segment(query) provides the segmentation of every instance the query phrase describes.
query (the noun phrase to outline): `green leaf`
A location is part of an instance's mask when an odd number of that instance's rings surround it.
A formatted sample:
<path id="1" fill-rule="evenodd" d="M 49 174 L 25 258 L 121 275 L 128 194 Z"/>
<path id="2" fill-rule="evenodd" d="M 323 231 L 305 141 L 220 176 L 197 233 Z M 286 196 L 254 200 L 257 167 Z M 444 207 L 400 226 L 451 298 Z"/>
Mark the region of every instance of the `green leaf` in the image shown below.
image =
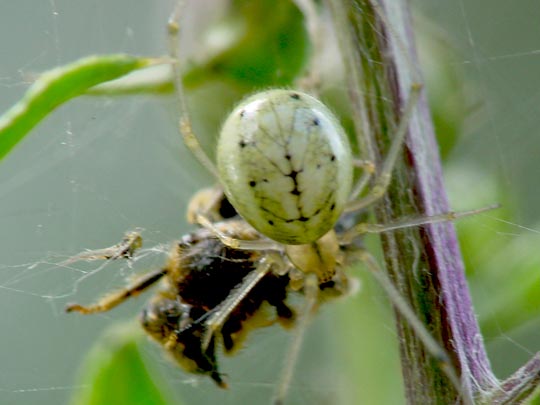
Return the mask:
<path id="1" fill-rule="evenodd" d="M 212 50 L 212 40 L 200 46 L 206 53 L 214 54 L 203 63 L 188 70 L 184 76 L 186 88 L 195 88 L 210 79 L 226 81 L 240 87 L 255 88 L 290 85 L 301 72 L 307 59 L 309 48 L 309 43 L 302 14 L 291 0 L 263 0 L 259 1 L 237 0 L 231 5 L 231 12 L 224 22 L 213 27 L 212 31 L 208 33 L 207 38 L 229 38 L 227 44 L 219 49 Z"/>
<path id="2" fill-rule="evenodd" d="M 48 114 L 63 103 L 82 94 L 90 88 L 101 83 L 115 79 L 137 69 L 161 62 L 156 59 L 144 58 L 119 54 L 115 55 L 90 56 L 67 65 L 55 68 L 41 75 L 29 89 L 21 100 L 0 117 L 0 160 L 36 125 Z"/>
<path id="3" fill-rule="evenodd" d="M 145 69 L 134 71 L 128 75 L 123 76 L 116 80 L 106 82 L 93 87 L 87 90 L 85 95 L 94 96 L 124 96 L 146 94 L 158 95 L 165 94 L 169 94 L 173 92 L 173 88 L 172 71 L 169 65 L 162 64 L 150 67 Z"/>
<path id="4" fill-rule="evenodd" d="M 526 404 L 531 405 L 540 405 L 540 390 L 537 389 L 535 393 L 533 393 L 533 395 L 526 403 Z"/>
<path id="5" fill-rule="evenodd" d="M 105 335 L 89 353 L 83 366 L 79 384 L 89 387 L 76 393 L 71 402 L 72 405 L 101 405 L 105 404 L 126 405 L 142 404 L 147 405 L 165 405 L 172 402 L 166 401 L 160 390 L 152 379 L 149 372 L 144 365 L 138 345 L 141 335 L 140 330 L 131 325 L 123 324 L 109 329 Z"/>
<path id="6" fill-rule="evenodd" d="M 226 85 L 228 90 L 224 96 L 226 105 L 230 91 L 234 91 L 236 100 L 245 94 L 257 89 L 279 86 L 290 86 L 297 77 L 301 74 L 309 55 L 310 45 L 302 14 L 291 0 L 235 0 L 230 6 L 226 15 L 208 29 L 195 50 L 195 56 L 204 55 L 186 66 L 183 79 L 186 89 L 191 91 L 218 83 Z M 93 88 L 86 94 L 95 95 L 160 94 L 173 92 L 171 70 L 166 66 L 157 66 Z M 226 111 L 230 106 L 223 108 L 222 99 L 214 103 Z M 208 105 L 208 100 L 203 104 Z"/>
<path id="7" fill-rule="evenodd" d="M 460 162 L 455 162 L 447 167 L 446 173 L 450 194 L 459 196 L 459 209 L 486 206 L 495 202 L 501 203 L 502 207 L 491 213 L 458 221 L 459 237 L 476 311 L 484 338 L 491 339 L 523 325 L 540 314 L 540 251 L 536 248 L 540 242 L 539 233 L 526 231 L 509 239 L 503 235 L 513 234 L 516 230 L 513 224 L 515 217 L 512 200 L 516 193 L 507 185 L 501 187 L 502 182 L 491 172 L 483 172 L 474 167 L 466 167 Z M 533 225 L 532 229 L 538 229 L 539 225 Z M 489 291 L 489 299 L 484 298 Z M 482 240 L 481 247 L 477 245 Z"/>
<path id="8" fill-rule="evenodd" d="M 493 250 L 490 259 L 486 260 L 476 276 L 471 281 L 472 288 L 481 291 L 490 291 L 489 300 L 481 300 L 476 307 L 482 327 L 483 334 L 487 339 L 495 337 L 514 328 L 521 326 L 539 315 L 540 301 L 540 275 L 538 271 L 540 267 L 540 255 L 537 248 L 539 241 L 538 235 L 533 233 L 524 233 L 508 241 L 497 249 Z"/>

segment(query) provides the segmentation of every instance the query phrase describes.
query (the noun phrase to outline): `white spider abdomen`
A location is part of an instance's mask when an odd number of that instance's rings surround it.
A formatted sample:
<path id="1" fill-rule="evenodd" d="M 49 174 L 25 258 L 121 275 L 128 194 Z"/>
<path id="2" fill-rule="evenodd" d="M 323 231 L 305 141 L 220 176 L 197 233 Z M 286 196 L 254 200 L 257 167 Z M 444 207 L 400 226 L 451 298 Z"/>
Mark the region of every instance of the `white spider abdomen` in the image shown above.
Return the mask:
<path id="1" fill-rule="evenodd" d="M 286 244 L 304 244 L 314 242 L 331 229 L 341 214 L 350 192 L 352 179 L 351 151 L 347 136 L 336 118 L 324 104 L 307 94 L 290 90 L 278 89 L 258 93 L 241 102 L 233 111 L 224 123 L 218 144 L 217 155 L 218 170 L 228 199 L 242 217 L 261 233 L 278 242 Z"/>

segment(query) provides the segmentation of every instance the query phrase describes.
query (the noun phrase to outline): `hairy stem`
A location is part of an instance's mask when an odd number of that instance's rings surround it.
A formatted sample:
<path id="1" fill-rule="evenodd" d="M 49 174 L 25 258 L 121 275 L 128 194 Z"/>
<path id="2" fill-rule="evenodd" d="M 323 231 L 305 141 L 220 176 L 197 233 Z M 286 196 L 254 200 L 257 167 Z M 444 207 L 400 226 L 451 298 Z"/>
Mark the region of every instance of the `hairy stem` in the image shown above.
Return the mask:
<path id="1" fill-rule="evenodd" d="M 384 233 L 382 239 L 386 267 L 398 290 L 409 303 L 420 320 L 450 356 L 454 367 L 460 374 L 463 390 L 472 394 L 478 403 L 521 403 L 533 393 L 540 377 L 540 362 L 536 356 L 506 381 L 500 383 L 492 372 L 472 305 L 454 226 L 451 221 Z M 374 161 L 379 169 L 413 87 L 422 82 L 406 0 L 335 0 L 330 3 L 340 46 L 347 62 L 347 75 L 355 118 L 367 119 L 368 123 L 356 122 L 357 131 L 362 131 L 364 158 Z M 377 220 L 381 223 L 389 223 L 405 216 L 418 215 L 435 215 L 450 211 L 442 177 L 441 164 L 431 119 L 425 96 L 422 94 L 409 122 L 406 143 L 393 174 L 389 190 L 376 208 Z M 455 403 L 459 395 L 435 359 L 430 356 L 407 323 L 397 313 L 396 317 L 407 402 L 412 404 L 437 403 Z"/>

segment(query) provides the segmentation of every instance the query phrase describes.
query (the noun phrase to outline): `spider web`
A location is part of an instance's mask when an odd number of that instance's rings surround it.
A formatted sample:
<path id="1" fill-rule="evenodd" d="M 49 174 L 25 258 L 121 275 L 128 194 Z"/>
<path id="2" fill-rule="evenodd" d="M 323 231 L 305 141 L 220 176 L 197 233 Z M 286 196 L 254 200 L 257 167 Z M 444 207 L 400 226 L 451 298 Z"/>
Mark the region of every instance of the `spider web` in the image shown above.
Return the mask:
<path id="1" fill-rule="evenodd" d="M 167 243 L 188 230 L 183 218 L 187 201 L 194 191 L 211 181 L 181 146 L 174 125 L 174 114 L 163 101 L 152 97 L 116 98 L 80 99 L 59 109 L 38 126 L 27 140 L 2 162 L 0 177 L 0 303 L 3 315 L 0 337 L 0 402 L 11 404 L 51 404 L 66 403 L 72 394 L 86 387 L 74 384 L 73 375 L 88 349 L 106 327 L 135 316 L 146 299 L 130 301 L 113 312 L 93 317 L 66 316 L 63 311 L 66 302 L 92 302 L 105 292 L 123 285 L 128 276 L 162 264 Z M 536 192 L 539 167 L 535 151 L 540 150 L 540 137 L 536 136 L 540 84 L 535 76 L 540 69 L 540 33 L 537 23 L 540 11 L 531 0 L 518 5 L 503 1 L 485 0 L 473 3 L 463 1 L 421 5 L 425 14 L 452 37 L 460 51 L 459 64 L 475 94 L 461 139 L 453 150 L 447 175 L 454 209 L 466 209 L 494 203 L 492 189 L 502 187 L 516 214 L 503 234 L 494 225 L 498 213 L 469 221 L 510 242 L 521 235 L 538 233 L 540 217 L 540 193 Z M 157 8 L 154 1 L 80 2 L 53 0 L 42 2 L 26 0 L 5 5 L 0 17 L 0 48 L 7 57 L 0 62 L 0 110 L 5 110 L 20 98 L 34 73 L 95 53 L 123 52 L 144 55 L 165 55 L 164 26 L 172 1 Z M 367 313 L 362 315 L 363 335 L 357 346 L 371 347 L 361 354 L 366 369 L 362 373 L 366 392 L 383 390 L 374 384 L 382 375 L 398 376 L 392 321 L 380 297 L 361 296 Z M 332 403 L 342 388 L 318 369 L 337 360 L 332 354 L 321 349 L 321 340 L 333 341 L 332 331 L 346 302 L 338 302 L 336 311 L 325 309 L 316 325 L 310 330 L 296 390 L 306 403 Z M 253 375 L 261 369 L 270 376 L 281 365 L 280 355 L 266 348 L 287 345 L 287 335 L 279 331 L 268 335 L 260 333 L 239 356 L 244 358 L 234 373 L 233 389 L 244 393 L 230 392 L 225 398 L 232 403 L 264 390 L 271 394 L 275 380 Z M 513 335 L 501 335 L 488 345 L 498 374 L 507 375 L 538 349 L 537 324 L 530 324 Z M 140 259 L 130 263 L 61 263 L 85 249 L 101 248 L 118 242 L 126 230 L 144 227 L 145 248 Z M 147 356 L 162 367 L 172 388 L 185 389 L 187 377 L 163 360 L 157 348 L 150 348 Z M 194 403 L 211 403 L 223 393 L 207 394 L 195 388 Z M 477 288 L 475 300 L 488 300 L 492 291 Z M 480 201 L 469 198 L 472 189 L 480 189 Z M 236 359 L 225 361 L 225 370 L 234 367 Z M 400 387 L 399 378 L 384 387 Z M 494 176 L 501 185 L 495 187 L 490 179 Z M 331 369 L 335 372 L 350 371 L 345 367 Z M 214 387 L 203 385 L 206 392 Z"/>

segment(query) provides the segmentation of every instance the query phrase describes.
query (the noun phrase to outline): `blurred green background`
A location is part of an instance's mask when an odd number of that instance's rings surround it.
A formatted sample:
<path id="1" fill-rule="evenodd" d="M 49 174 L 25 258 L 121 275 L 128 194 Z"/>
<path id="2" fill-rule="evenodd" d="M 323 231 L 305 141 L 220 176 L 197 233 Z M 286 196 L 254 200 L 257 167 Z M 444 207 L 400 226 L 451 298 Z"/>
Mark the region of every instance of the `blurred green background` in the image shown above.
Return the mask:
<path id="1" fill-rule="evenodd" d="M 107 314 L 89 317 L 63 314 L 65 302 L 91 302 L 105 292 L 123 285 L 131 274 L 161 265 L 164 255 L 151 254 L 131 268 L 120 264 L 109 265 L 84 280 L 83 273 L 100 268 L 96 263 L 60 267 L 54 264 L 83 250 L 113 245 L 128 228 L 143 227 L 146 247 L 171 242 L 189 229 L 184 220 L 186 203 L 195 190 L 210 183 L 210 178 L 184 149 L 175 127 L 175 112 L 169 96 L 79 98 L 54 112 L 0 164 L 0 306 L 2 310 L 0 341 L 0 404 L 63 404 L 90 391 L 89 383 L 79 376 L 92 371 L 92 364 L 80 371 L 85 358 L 104 331 L 133 320 L 149 295 L 136 299 Z M 445 173 L 453 209 L 469 209 L 501 201 L 505 208 L 458 223 L 476 310 L 479 316 L 494 369 L 500 378 L 508 375 L 539 349 L 540 197 L 538 190 L 540 139 L 537 128 L 540 93 L 540 9 L 534 1 L 483 1 L 432 2 L 414 1 L 415 19 L 445 160 Z M 165 54 L 165 22 L 174 2 L 73 0 L 7 2 L 0 3 L 0 111 L 6 110 L 21 97 L 34 74 L 90 54 L 120 52 L 149 56 Z M 393 320 L 384 296 L 363 273 L 359 273 L 363 285 L 360 295 L 323 307 L 309 330 L 291 391 L 291 404 L 398 404 L 403 402 Z M 277 327 L 255 333 L 239 355 L 222 361 L 222 370 L 229 375 L 230 391 L 218 391 L 210 381 L 194 379 L 168 362 L 157 347 L 141 337 L 136 349 L 169 400 L 191 404 L 226 403 L 268 404 L 280 370 L 289 335 Z M 211 59 L 210 50 L 223 44 L 222 1 L 199 0 L 188 7 L 185 40 L 193 63 Z M 227 86 L 216 82 L 206 83 L 205 74 L 193 69 L 193 103 L 197 129 L 204 134 L 216 125 L 230 106 L 205 104 L 217 93 L 230 102 L 235 94 Z M 344 87 L 329 80 L 322 85 L 334 98 Z M 122 372 L 111 374 L 111 384 L 120 384 Z M 288 82 L 282 74 L 269 80 Z M 130 327 L 119 336 L 135 334 Z M 151 403 L 139 396 L 139 403 Z"/>

